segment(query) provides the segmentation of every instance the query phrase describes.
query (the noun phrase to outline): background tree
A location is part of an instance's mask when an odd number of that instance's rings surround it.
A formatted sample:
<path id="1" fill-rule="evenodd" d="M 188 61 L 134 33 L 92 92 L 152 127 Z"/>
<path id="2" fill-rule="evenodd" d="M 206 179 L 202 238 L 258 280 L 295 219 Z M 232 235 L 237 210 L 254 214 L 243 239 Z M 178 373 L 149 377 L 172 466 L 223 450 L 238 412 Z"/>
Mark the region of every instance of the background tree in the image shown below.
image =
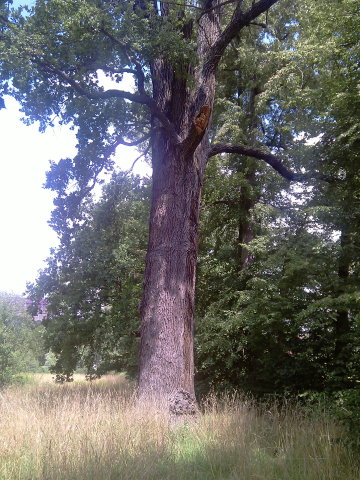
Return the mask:
<path id="1" fill-rule="evenodd" d="M 358 108 L 357 77 L 354 67 L 358 58 L 358 43 L 356 39 L 356 5 L 352 1 L 335 3 L 330 16 L 323 20 L 323 2 L 310 3 L 286 23 L 291 32 L 282 31 L 290 43 L 280 50 L 273 32 L 269 32 L 264 43 L 275 68 L 268 70 L 267 85 L 258 102 L 259 111 L 264 108 L 264 98 L 278 119 L 288 119 L 283 123 L 276 123 L 273 116 L 265 112 L 259 117 L 269 130 L 292 142 L 280 141 L 293 158 L 301 159 L 303 168 L 318 174 L 328 182 L 309 180 L 307 187 L 289 197 L 280 192 L 284 186 L 263 189 L 253 210 L 258 235 L 246 249 L 253 255 L 253 263 L 247 271 L 236 266 L 237 214 L 239 203 L 236 199 L 233 174 L 223 178 L 234 159 L 224 159 L 210 167 L 208 184 L 204 194 L 203 235 L 200 269 L 206 276 L 199 286 L 198 305 L 199 324 L 197 348 L 200 374 L 218 386 L 238 386 L 259 392 L 316 389 L 336 389 L 355 386 L 357 377 L 359 335 L 358 326 L 357 273 L 359 257 L 357 252 L 358 208 L 357 202 L 358 180 L 358 120 L 355 112 Z M 324 135 L 316 147 L 301 145 L 293 136 L 302 130 L 307 137 Z M 242 176 L 237 187 L 244 190 Z M 216 285 L 226 285 L 225 293 L 219 289 Z M 353 232 L 344 236 L 343 229 Z"/>
<path id="2" fill-rule="evenodd" d="M 89 199 L 82 207 L 83 223 L 74 228 L 70 243 L 60 245 L 47 261 L 48 265 L 41 273 L 35 284 L 31 286 L 30 291 L 36 305 L 44 296 L 47 302 L 46 337 L 47 348 L 56 354 L 57 360 L 52 369 L 59 381 L 71 379 L 71 375 L 78 366 L 83 366 L 89 376 L 95 376 L 111 370 L 126 371 L 130 375 L 137 371 L 139 330 L 138 311 L 141 298 L 141 287 L 146 249 L 147 229 L 150 191 L 148 181 L 114 174 L 104 189 L 100 200 L 96 201 Z"/>
<path id="3" fill-rule="evenodd" d="M 339 238 L 336 259 L 336 270 L 329 294 L 333 316 L 334 359 L 331 363 L 333 370 L 329 383 L 332 388 L 343 388 L 353 385 L 359 374 L 357 367 L 358 363 L 359 327 L 357 318 L 358 308 L 358 270 L 359 266 L 358 231 L 360 223 L 358 194 L 359 190 L 359 149 L 360 145 L 358 111 L 360 105 L 358 91 L 358 78 L 355 65 L 360 61 L 358 35 L 359 21 L 357 13 L 358 7 L 354 1 L 343 1 L 332 15 L 332 20 L 335 24 L 334 35 L 330 40 L 328 33 L 331 26 L 329 20 L 316 28 L 317 36 L 323 39 L 323 56 L 315 58 L 322 70 L 325 88 L 320 102 L 320 112 L 324 120 L 324 134 L 318 153 L 322 161 L 322 167 L 339 180 L 320 190 L 317 202 L 327 206 L 319 217 L 320 223 L 325 223 L 336 232 Z M 319 12 L 315 9 L 311 10 L 312 17 L 315 22 Z M 314 43 L 314 36 L 309 36 L 308 43 Z"/>
<path id="4" fill-rule="evenodd" d="M 0 387 L 12 382 L 16 374 L 24 372 L 32 372 L 37 371 L 44 362 L 44 356 L 45 352 L 43 342 L 43 327 L 35 322 L 26 310 L 25 300 L 23 298 L 2 292 L 0 294 Z"/>

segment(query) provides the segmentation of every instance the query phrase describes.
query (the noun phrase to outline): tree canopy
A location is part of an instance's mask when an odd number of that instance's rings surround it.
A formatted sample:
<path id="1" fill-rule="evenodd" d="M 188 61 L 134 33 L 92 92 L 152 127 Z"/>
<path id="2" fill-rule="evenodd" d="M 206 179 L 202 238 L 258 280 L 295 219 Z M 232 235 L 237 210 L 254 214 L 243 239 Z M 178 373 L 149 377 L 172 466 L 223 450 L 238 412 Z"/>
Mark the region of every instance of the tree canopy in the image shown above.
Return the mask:
<path id="1" fill-rule="evenodd" d="M 257 392 L 317 390 L 353 386 L 358 378 L 359 171 L 358 166 L 359 127 L 357 1 L 339 0 L 332 2 L 304 0 L 299 6 L 287 0 L 181 2 L 38 0 L 32 10 L 1 13 L 1 95 L 12 94 L 21 104 L 27 122 L 40 121 L 40 130 L 55 122 L 66 123 L 77 131 L 78 154 L 51 165 L 45 185 L 57 193 L 51 224 L 61 238 L 61 246 L 52 255 L 33 290 L 33 296 L 47 296 L 50 314 L 47 323 L 48 344 L 58 356 L 55 372 L 70 375 L 81 357 L 91 374 L 114 367 L 133 371 L 137 363 L 135 351 L 141 336 L 139 390 L 144 397 L 156 394 L 169 400 L 172 413 L 193 413 L 192 403 L 177 410 L 182 401 L 193 396 L 193 356 L 194 314 L 197 320 L 196 335 L 197 376 L 206 384 L 222 388 L 238 386 Z M 115 170 L 113 156 L 118 145 L 136 146 L 152 163 L 151 197 L 146 181 L 114 174 L 99 201 L 91 201 L 91 192 L 101 173 Z M 197 301 L 194 305 L 195 274 L 198 262 Z M 128 76 L 133 76 L 134 86 L 126 90 Z M 145 262 L 143 297 L 140 283 Z M 143 242 L 149 230 L 148 246 Z"/>

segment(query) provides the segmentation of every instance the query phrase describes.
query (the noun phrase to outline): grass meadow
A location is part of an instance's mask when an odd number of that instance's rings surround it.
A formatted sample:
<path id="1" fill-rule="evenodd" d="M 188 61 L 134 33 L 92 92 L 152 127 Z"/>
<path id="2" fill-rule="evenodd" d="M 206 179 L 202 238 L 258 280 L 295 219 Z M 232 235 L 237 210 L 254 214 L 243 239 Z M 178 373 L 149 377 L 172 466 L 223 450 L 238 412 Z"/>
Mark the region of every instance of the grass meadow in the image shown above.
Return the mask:
<path id="1" fill-rule="evenodd" d="M 343 445 L 341 426 L 320 410 L 315 414 L 307 413 L 299 407 L 288 405 L 259 406 L 255 402 L 234 396 L 218 400 L 210 397 L 202 405 L 202 415 L 189 425 L 173 426 L 155 412 L 139 410 L 135 405 L 132 385 L 122 376 L 107 376 L 90 384 L 78 376 L 72 384 L 57 385 L 50 382 L 49 375 L 36 375 L 31 384 L 14 386 L 0 392 L 0 480 L 221 480 L 358 480 L 360 476 L 359 466 L 355 454 Z"/>

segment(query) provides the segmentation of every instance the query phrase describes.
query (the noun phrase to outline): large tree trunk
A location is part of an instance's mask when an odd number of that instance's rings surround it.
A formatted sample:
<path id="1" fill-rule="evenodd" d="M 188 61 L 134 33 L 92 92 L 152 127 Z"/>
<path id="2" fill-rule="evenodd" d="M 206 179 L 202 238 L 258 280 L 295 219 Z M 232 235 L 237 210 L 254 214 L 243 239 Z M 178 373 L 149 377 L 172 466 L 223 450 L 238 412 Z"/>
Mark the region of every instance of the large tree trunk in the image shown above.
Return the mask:
<path id="1" fill-rule="evenodd" d="M 141 308 L 141 338 L 138 395 L 141 401 L 150 401 L 162 404 L 161 409 L 174 414 L 195 414 L 197 409 L 194 393 L 194 369 L 193 350 L 194 328 L 194 300 L 201 187 L 204 170 L 210 151 L 207 132 L 215 96 L 215 75 L 218 64 L 227 46 L 240 30 L 278 0 L 259 0 L 245 14 L 242 10 L 242 2 L 236 2 L 229 24 L 221 32 L 221 11 L 225 3 L 220 0 L 207 0 L 203 5 L 203 11 L 196 21 L 191 20 L 184 24 L 178 32 L 187 40 L 192 39 L 195 31 L 197 44 L 196 61 L 190 58 L 174 66 L 170 59 L 158 58 L 151 63 L 152 94 L 156 110 L 153 106 L 152 140 L 153 188 L 148 247 L 144 283 L 144 293 Z M 171 9 L 171 2 L 155 2 L 156 10 L 160 8 L 161 16 L 166 18 Z M 139 86 L 144 95 L 144 76 L 139 76 Z"/>
<path id="2" fill-rule="evenodd" d="M 159 136 L 154 147 L 154 163 L 152 205 L 150 219 L 149 241 L 144 282 L 144 293 L 142 305 L 141 348 L 139 386 L 139 395 L 141 399 L 169 403 L 171 412 L 179 414 L 191 414 L 196 412 L 194 389 L 193 333 L 194 329 L 194 299 L 199 217 L 199 206 L 201 190 L 201 175 L 193 156 L 184 159 L 182 152 L 166 145 L 166 139 Z"/>
<path id="3" fill-rule="evenodd" d="M 349 337 L 351 332 L 351 323 L 348 310 L 344 308 L 339 308 L 337 312 L 334 331 L 335 337 L 335 341 L 334 358 L 335 362 L 334 381 L 336 388 L 345 388 L 352 385 L 352 381 L 349 379 L 348 374 L 347 361 L 349 357 L 350 339 Z M 350 236 L 346 228 L 341 232 L 340 243 L 340 251 L 338 269 L 339 286 L 338 287 L 338 294 L 342 294 L 346 292 L 347 283 L 349 279 L 350 273 L 351 256 L 349 252 L 350 248 Z"/>
<path id="4" fill-rule="evenodd" d="M 159 61 L 153 65 L 154 90 L 157 100 L 174 124 L 183 141 L 177 145 L 172 144 L 164 130 L 154 120 L 154 132 L 152 140 L 153 187 L 149 227 L 149 239 L 144 280 L 144 291 L 141 309 L 141 337 L 138 394 L 141 401 L 161 403 L 161 410 L 176 415 L 191 415 L 197 412 L 194 388 L 194 356 L 193 352 L 194 332 L 195 286 L 201 189 L 203 175 L 208 156 L 208 139 L 206 131 L 208 116 L 200 132 L 198 128 L 203 119 L 204 104 L 194 116 L 196 104 L 186 88 L 186 83 L 173 77 L 171 70 L 166 63 Z M 206 111 L 210 113 L 214 98 L 215 79 L 213 75 L 209 82 Z"/>
<path id="5" fill-rule="evenodd" d="M 197 40 L 198 65 L 194 70 L 190 61 L 175 72 L 172 65 L 160 58 L 154 61 L 151 66 L 154 100 L 174 126 L 181 142 L 177 145 L 172 142 L 159 122 L 153 118 L 152 156 L 153 170 L 153 188 L 149 230 L 149 241 L 146 262 L 143 299 L 141 307 L 141 337 L 138 394 L 141 401 L 150 401 L 162 404 L 161 411 L 177 415 L 195 414 L 197 410 L 194 388 L 194 355 L 193 351 L 194 333 L 195 286 L 198 240 L 200 199 L 203 174 L 208 156 L 208 136 L 207 131 L 215 95 L 215 68 L 205 68 L 201 61 L 220 33 L 219 24 L 220 11 L 211 12 L 200 19 L 201 26 Z M 184 27 L 182 32 L 185 38 L 190 38 L 194 29 L 191 22 Z"/>

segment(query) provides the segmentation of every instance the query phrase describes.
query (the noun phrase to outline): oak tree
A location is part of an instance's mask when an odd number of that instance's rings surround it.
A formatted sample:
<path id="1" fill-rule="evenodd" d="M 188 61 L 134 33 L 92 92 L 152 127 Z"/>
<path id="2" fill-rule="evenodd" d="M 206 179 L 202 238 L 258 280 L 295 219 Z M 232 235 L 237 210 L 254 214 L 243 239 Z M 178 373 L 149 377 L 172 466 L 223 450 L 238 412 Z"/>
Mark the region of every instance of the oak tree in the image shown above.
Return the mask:
<path id="1" fill-rule="evenodd" d="M 38 0 L 32 10 L 12 12 L 10 16 L 1 16 L 1 41 L 2 93 L 12 95 L 21 103 L 27 122 L 39 121 L 40 130 L 56 121 L 72 125 L 77 132 L 78 152 L 74 159 L 67 158 L 52 166 L 47 178 L 47 187 L 57 192 L 51 223 L 65 244 L 71 242 L 71 228 L 83 221 L 79 206 L 95 184 L 100 172 L 113 169 L 113 154 L 119 144 L 136 146 L 146 152 L 151 151 L 153 174 L 152 194 L 143 296 L 141 304 L 141 337 L 138 393 L 141 400 L 153 399 L 162 403 L 174 413 L 192 414 L 197 410 L 194 395 L 194 362 L 193 355 L 195 282 L 198 241 L 200 199 L 205 169 L 209 158 L 224 153 L 243 155 L 263 161 L 288 180 L 300 179 L 301 174 L 292 172 L 269 148 L 235 143 L 229 137 L 223 142 L 214 142 L 215 134 L 212 128 L 218 71 L 226 53 L 241 31 L 255 24 L 261 28 L 267 20 L 267 12 L 278 0 L 131 1 L 113 0 Z M 122 79 L 131 74 L 135 83 L 134 89 L 125 89 Z M 102 79 L 105 75 L 113 84 L 108 88 Z"/>

